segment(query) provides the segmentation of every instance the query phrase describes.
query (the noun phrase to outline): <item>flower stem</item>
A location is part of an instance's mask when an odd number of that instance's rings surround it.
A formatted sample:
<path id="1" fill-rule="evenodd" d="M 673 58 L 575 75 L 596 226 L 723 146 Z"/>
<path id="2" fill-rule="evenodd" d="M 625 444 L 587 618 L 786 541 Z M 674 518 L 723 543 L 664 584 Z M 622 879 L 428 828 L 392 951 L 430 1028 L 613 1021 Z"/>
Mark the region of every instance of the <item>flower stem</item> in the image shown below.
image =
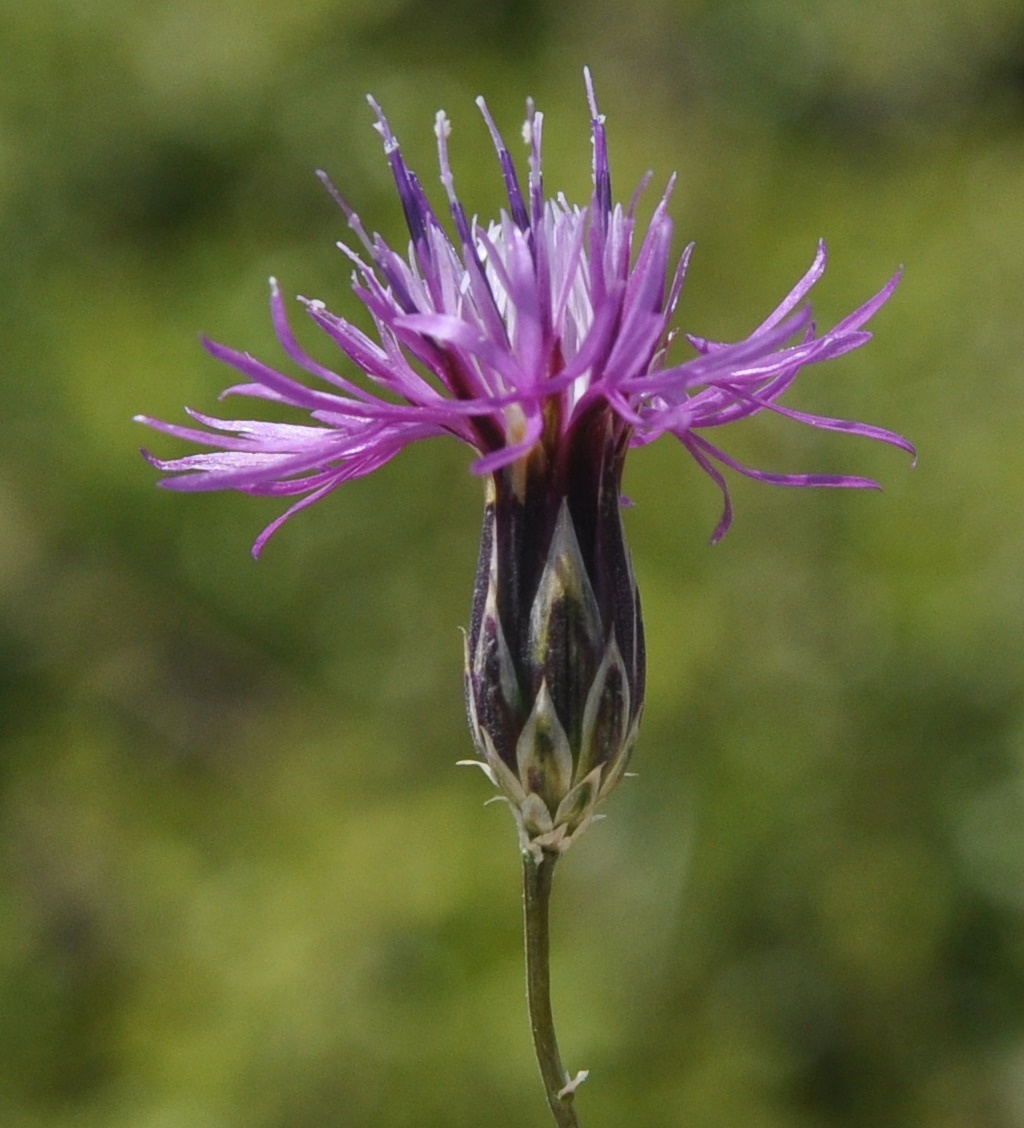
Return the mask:
<path id="1" fill-rule="evenodd" d="M 524 919 L 528 1002 L 534 1046 L 549 1106 L 558 1128 L 581 1128 L 573 1104 L 575 1087 L 586 1075 L 581 1073 L 572 1082 L 561 1064 L 554 1027 L 550 996 L 549 945 L 549 906 L 553 873 L 557 855 L 544 852 L 539 862 L 529 854 L 524 854 Z"/>

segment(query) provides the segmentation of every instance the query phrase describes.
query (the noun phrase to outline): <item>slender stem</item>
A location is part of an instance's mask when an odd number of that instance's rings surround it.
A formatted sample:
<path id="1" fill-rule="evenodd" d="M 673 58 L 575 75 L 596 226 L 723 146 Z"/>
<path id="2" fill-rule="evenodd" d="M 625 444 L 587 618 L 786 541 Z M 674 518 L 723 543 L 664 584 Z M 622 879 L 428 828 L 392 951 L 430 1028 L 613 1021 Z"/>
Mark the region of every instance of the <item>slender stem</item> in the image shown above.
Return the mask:
<path id="1" fill-rule="evenodd" d="M 524 918 L 528 1004 L 535 1050 L 549 1106 L 558 1128 L 581 1128 L 573 1104 L 574 1089 L 561 1063 L 554 1027 L 550 996 L 549 945 L 549 905 L 553 873 L 557 855 L 544 853 L 540 862 L 529 855 L 524 855 Z"/>

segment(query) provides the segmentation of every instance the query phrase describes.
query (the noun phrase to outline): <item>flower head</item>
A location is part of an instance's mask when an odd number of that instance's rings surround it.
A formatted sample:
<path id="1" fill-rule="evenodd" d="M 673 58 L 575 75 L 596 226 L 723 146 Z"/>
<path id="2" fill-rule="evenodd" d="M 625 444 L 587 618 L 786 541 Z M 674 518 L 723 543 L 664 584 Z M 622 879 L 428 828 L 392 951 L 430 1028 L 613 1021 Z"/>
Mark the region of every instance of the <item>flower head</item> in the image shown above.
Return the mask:
<path id="1" fill-rule="evenodd" d="M 851 432 L 913 450 L 907 440 L 882 428 L 800 412 L 779 403 L 803 367 L 856 349 L 871 337 L 864 326 L 891 295 L 899 276 L 833 328 L 817 336 L 809 305 L 800 305 L 825 268 L 826 252 L 822 242 L 809 269 L 777 308 L 745 339 L 729 344 L 688 336 L 697 356 L 679 364 L 668 361 L 669 323 L 676 308 L 692 247 L 687 247 L 670 274 L 670 182 L 644 232 L 636 219 L 637 192 L 628 208 L 612 202 L 605 131 L 588 72 L 586 81 L 592 119 L 594 193 L 584 208 L 544 197 L 541 157 L 543 115 L 528 104 L 529 173 L 524 194 L 513 161 L 482 99 L 477 100 L 497 150 L 510 206 L 486 227 L 468 217 L 454 190 L 447 149 L 450 126 L 443 112 L 435 118 L 441 176 L 455 234 L 443 227 L 377 104 L 371 99 L 411 236 L 407 257 L 364 229 L 356 213 L 323 176 L 364 251 L 341 247 L 354 265 L 353 288 L 376 323 L 375 339 L 315 300 L 301 299 L 310 317 L 334 341 L 363 382 L 322 365 L 303 350 L 291 331 L 277 282 L 271 279 L 271 313 L 277 336 L 290 359 L 316 379 L 311 387 L 234 348 L 206 340 L 206 349 L 244 376 L 222 396 L 243 395 L 300 408 L 309 414 L 308 424 L 218 419 L 189 410 L 199 428 L 139 416 L 138 420 L 165 433 L 215 449 L 170 460 L 146 457 L 169 476 L 160 485 L 180 491 L 235 489 L 252 494 L 299 498 L 255 541 L 254 554 L 286 519 L 343 483 L 376 470 L 414 440 L 452 434 L 480 452 L 473 469 L 482 476 L 519 463 L 539 446 L 555 451 L 594 409 L 606 414 L 616 445 L 642 446 L 667 433 L 675 435 L 723 492 L 724 511 L 712 539 L 722 537 L 733 514 L 723 467 L 776 485 L 875 487 L 873 480 L 848 475 L 771 473 L 743 466 L 707 437 L 714 428 L 766 410 L 821 429 Z"/>
<path id="2" fill-rule="evenodd" d="M 732 518 L 724 467 L 770 483 L 803 486 L 874 487 L 869 479 L 842 475 L 769 473 L 744 466 L 706 437 L 714 428 L 767 410 L 820 429 L 851 432 L 913 450 L 907 441 L 886 429 L 799 412 L 779 402 L 804 366 L 842 355 L 870 339 L 864 326 L 891 295 L 898 278 L 820 337 L 803 300 L 826 266 L 822 243 L 810 268 L 778 307 L 745 339 L 729 344 L 688 336 L 696 356 L 680 363 L 669 362 L 670 321 L 679 300 L 691 247 L 671 266 L 670 182 L 644 230 L 635 216 L 638 191 L 629 207 L 613 204 L 604 126 L 587 73 L 592 125 L 594 191 L 584 208 L 544 196 L 541 159 L 543 115 L 528 104 L 529 173 L 524 194 L 512 160 L 482 99 L 477 101 L 495 143 L 508 197 L 508 209 L 486 227 L 468 217 L 454 190 L 447 149 L 450 125 L 442 112 L 435 119 L 440 166 L 454 234 L 447 232 L 405 161 L 385 116 L 371 99 L 411 236 L 407 257 L 365 231 L 356 213 L 325 178 L 364 252 L 341 246 L 354 265 L 354 289 L 375 322 L 373 338 L 317 301 L 303 300 L 308 313 L 364 379 L 331 370 L 307 355 L 291 332 L 277 284 L 271 281 L 271 316 L 284 351 L 317 382 L 311 387 L 229 347 L 207 341 L 206 348 L 245 377 L 225 391 L 304 409 L 308 424 L 216 419 L 190 411 L 199 428 L 140 418 L 165 433 L 216 449 L 152 464 L 172 475 L 161 484 L 182 491 L 234 489 L 253 494 L 299 498 L 256 539 L 255 554 L 288 517 L 347 481 L 373 472 L 416 439 L 452 434 L 479 452 L 474 468 L 486 481 L 484 529 L 466 652 L 466 709 L 480 764 L 513 808 L 523 850 L 536 857 L 565 850 L 625 772 L 639 726 L 646 674 L 640 601 L 620 517 L 620 489 L 626 451 L 671 432 L 722 490 L 725 507 L 713 539 L 723 536 Z"/>

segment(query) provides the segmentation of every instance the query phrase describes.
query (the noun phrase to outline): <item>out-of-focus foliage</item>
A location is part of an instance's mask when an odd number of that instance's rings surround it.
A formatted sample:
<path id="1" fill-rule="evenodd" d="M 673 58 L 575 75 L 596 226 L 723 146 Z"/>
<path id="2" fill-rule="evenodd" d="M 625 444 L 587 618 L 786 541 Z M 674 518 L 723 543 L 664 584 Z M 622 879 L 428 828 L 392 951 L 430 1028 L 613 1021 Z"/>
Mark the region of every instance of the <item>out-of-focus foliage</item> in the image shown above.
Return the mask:
<path id="1" fill-rule="evenodd" d="M 311 173 L 327 167 L 370 225 L 397 240 L 402 222 L 362 94 L 377 94 L 425 181 L 433 183 L 432 111 L 449 110 L 456 175 L 470 206 L 489 216 L 500 203 L 500 177 L 471 99 L 482 91 L 512 138 L 528 93 L 545 109 L 549 188 L 585 197 L 590 147 L 580 68 L 594 67 L 621 198 L 650 166 L 660 182 L 677 168 L 678 242 L 699 241 L 681 317 L 687 330 L 718 338 L 748 332 L 788 289 L 826 235 L 833 260 L 815 301 L 823 322 L 842 317 L 904 263 L 907 272 L 869 347 L 805 378 L 795 404 L 896 427 L 920 444 L 917 470 L 890 451 L 764 419 L 731 439 L 737 454 L 778 469 L 842 468 L 883 478 L 885 495 L 809 494 L 738 482 L 734 531 L 712 550 L 716 491 L 670 443 L 636 453 L 628 469 L 629 525 L 650 635 L 650 684 L 638 772 L 561 867 L 555 917 L 556 1009 L 568 1065 L 593 1070 L 579 1101 L 588 1126 L 1007 1128 L 1024 1123 L 1024 316 L 1024 9 L 1008 0 L 640 2 L 496 3 L 37 0 L 0 9 L 0 205 L 2 428 L 0 470 L 0 1123 L 7 1128 L 281 1128 L 520 1125 L 543 1120 L 522 999 L 515 834 L 478 775 L 453 768 L 469 749 L 462 718 L 460 625 L 468 613 L 481 496 L 464 449 L 437 442 L 331 497 L 291 524 L 253 565 L 247 549 L 274 502 L 161 494 L 140 457 L 134 411 L 177 418 L 184 403 L 209 411 L 230 376 L 198 348 L 199 330 L 278 361 L 266 313 L 266 275 L 354 317 L 346 263 L 331 246 L 345 225 Z"/>

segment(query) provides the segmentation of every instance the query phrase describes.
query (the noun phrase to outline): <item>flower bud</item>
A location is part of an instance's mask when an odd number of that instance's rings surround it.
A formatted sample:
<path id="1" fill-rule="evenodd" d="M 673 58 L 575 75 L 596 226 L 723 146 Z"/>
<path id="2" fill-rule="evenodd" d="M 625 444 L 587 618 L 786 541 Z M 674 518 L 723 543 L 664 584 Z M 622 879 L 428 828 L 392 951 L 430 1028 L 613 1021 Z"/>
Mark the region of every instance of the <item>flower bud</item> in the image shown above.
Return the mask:
<path id="1" fill-rule="evenodd" d="M 470 728 L 483 769 L 513 808 L 524 852 L 563 852 L 591 820 L 598 805 L 624 775 L 637 733 L 644 692 L 644 649 L 639 597 L 621 522 L 619 488 L 625 447 L 608 412 L 596 411 L 556 442 L 539 444 L 524 460 L 489 477 L 471 627 L 466 640 L 466 694 Z"/>

